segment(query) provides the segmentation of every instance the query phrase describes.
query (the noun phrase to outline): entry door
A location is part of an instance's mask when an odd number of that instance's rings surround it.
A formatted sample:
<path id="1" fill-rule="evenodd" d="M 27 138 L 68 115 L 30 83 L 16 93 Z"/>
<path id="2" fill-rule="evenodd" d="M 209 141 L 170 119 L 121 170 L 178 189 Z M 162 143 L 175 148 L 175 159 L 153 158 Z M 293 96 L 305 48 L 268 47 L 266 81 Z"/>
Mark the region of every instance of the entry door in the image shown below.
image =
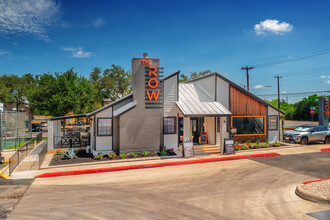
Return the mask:
<path id="1" fill-rule="evenodd" d="M 198 122 L 198 118 L 191 118 L 192 131 L 193 141 L 193 142 L 198 143 L 199 141 Z"/>

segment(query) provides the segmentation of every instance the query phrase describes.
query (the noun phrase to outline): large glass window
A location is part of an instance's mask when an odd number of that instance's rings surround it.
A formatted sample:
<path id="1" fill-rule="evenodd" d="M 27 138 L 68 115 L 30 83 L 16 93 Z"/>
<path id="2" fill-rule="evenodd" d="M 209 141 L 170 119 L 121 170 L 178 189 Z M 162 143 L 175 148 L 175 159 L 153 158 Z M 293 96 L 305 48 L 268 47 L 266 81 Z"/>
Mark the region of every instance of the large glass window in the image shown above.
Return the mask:
<path id="1" fill-rule="evenodd" d="M 100 136 L 112 136 L 112 118 L 98 118 L 97 121 L 97 135 Z"/>
<path id="2" fill-rule="evenodd" d="M 264 117 L 233 117 L 232 120 L 232 126 L 236 128 L 237 129 L 237 133 L 238 135 L 241 134 L 241 135 L 248 134 L 263 134 L 265 133 L 264 128 Z"/>
<path id="3" fill-rule="evenodd" d="M 167 117 L 169 118 L 164 118 L 164 126 L 163 133 L 166 134 L 175 134 L 176 132 L 176 118 L 174 117 Z"/>
<path id="4" fill-rule="evenodd" d="M 272 116 L 268 116 L 269 122 L 269 130 L 277 130 L 278 128 L 278 116 L 276 115 L 270 115 Z"/>

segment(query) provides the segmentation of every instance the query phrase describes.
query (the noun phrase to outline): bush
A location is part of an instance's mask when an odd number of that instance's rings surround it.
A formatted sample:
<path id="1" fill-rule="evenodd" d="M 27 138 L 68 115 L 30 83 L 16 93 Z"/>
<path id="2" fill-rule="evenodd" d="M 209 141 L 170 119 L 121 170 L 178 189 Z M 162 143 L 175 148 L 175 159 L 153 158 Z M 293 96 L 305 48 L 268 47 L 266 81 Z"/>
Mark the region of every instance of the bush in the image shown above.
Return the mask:
<path id="1" fill-rule="evenodd" d="M 272 145 L 274 147 L 278 147 L 282 145 L 279 143 L 279 142 L 275 141 Z"/>
<path id="2" fill-rule="evenodd" d="M 241 148 L 239 149 L 244 150 L 248 149 L 250 148 L 246 145 L 241 145 Z"/>
<path id="3" fill-rule="evenodd" d="M 54 155 L 63 155 L 64 154 L 64 150 L 63 149 L 61 150 L 62 149 L 57 149 Z"/>
<path id="4" fill-rule="evenodd" d="M 143 151 L 142 152 L 143 157 L 144 156 L 148 156 L 149 155 L 149 151 L 145 150 Z"/>
<path id="5" fill-rule="evenodd" d="M 237 151 L 241 150 L 241 145 L 238 144 L 237 146 L 235 143 L 234 149 L 235 147 L 235 151 Z M 237 143 L 238 143 L 238 142 L 237 141 Z"/>
<path id="6" fill-rule="evenodd" d="M 136 153 L 132 152 L 129 154 L 134 158 L 136 158 L 138 155 Z"/>
<path id="7" fill-rule="evenodd" d="M 265 143 L 264 143 L 260 146 L 263 148 L 268 148 L 269 146 L 269 144 Z"/>
<path id="8" fill-rule="evenodd" d="M 116 157 L 116 153 L 109 153 L 108 155 L 109 159 L 114 159 Z"/>
<path id="9" fill-rule="evenodd" d="M 161 148 L 160 155 L 162 156 L 166 156 L 167 155 L 166 148 L 167 147 L 163 146 Z"/>
<path id="10" fill-rule="evenodd" d="M 77 150 L 76 151 L 76 155 L 79 157 L 81 157 L 85 155 L 86 154 L 86 150 L 82 148 L 81 148 Z"/>
<path id="11" fill-rule="evenodd" d="M 95 156 L 94 157 L 95 160 L 99 160 L 103 158 L 103 155 L 100 153 L 99 153 Z"/>
<path id="12" fill-rule="evenodd" d="M 172 149 L 166 149 L 167 156 L 168 155 L 175 155 L 174 148 L 170 148 Z"/>
<path id="13" fill-rule="evenodd" d="M 120 154 L 120 159 L 125 159 L 126 158 L 126 154 L 123 152 L 121 153 Z"/>
<path id="14" fill-rule="evenodd" d="M 269 145 L 269 140 L 267 139 L 266 138 L 265 143 Z"/>

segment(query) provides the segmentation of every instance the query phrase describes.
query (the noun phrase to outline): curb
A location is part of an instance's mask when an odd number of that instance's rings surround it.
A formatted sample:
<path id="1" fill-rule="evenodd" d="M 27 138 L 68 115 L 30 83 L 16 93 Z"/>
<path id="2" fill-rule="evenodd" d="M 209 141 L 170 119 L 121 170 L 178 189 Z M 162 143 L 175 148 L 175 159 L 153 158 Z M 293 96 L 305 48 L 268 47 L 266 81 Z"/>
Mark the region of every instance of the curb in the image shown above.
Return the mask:
<path id="1" fill-rule="evenodd" d="M 167 162 L 158 163 L 152 164 L 146 164 L 134 165 L 114 167 L 103 168 L 91 169 L 82 170 L 68 171 L 55 172 L 45 173 L 35 176 L 35 178 L 44 178 L 53 177 L 66 176 L 75 175 L 88 174 L 108 172 L 124 171 L 125 170 L 140 169 L 151 168 L 171 166 L 185 165 L 194 164 L 225 161 L 229 160 L 248 159 L 264 157 L 268 157 L 281 156 L 280 154 L 276 153 L 265 153 L 263 154 L 241 155 L 225 157 L 217 158 L 212 158 L 198 159 L 181 161 Z"/>
<path id="2" fill-rule="evenodd" d="M 323 196 L 314 194 L 304 189 L 303 188 L 304 185 L 314 182 L 324 181 L 325 180 L 329 180 L 330 178 L 328 178 L 324 179 L 316 180 L 305 182 L 297 186 L 295 192 L 298 196 L 306 200 L 312 201 L 314 202 L 326 204 L 330 204 L 330 198 L 328 197 Z"/>
<path id="3" fill-rule="evenodd" d="M 319 150 L 322 152 L 330 152 L 330 148 L 323 148 Z"/>
<path id="4" fill-rule="evenodd" d="M 7 169 L 9 166 L 8 164 L 7 166 L 6 166 L 0 170 L 0 178 L 7 179 L 9 178 L 9 176 L 3 173 L 1 173 L 2 171 Z"/>

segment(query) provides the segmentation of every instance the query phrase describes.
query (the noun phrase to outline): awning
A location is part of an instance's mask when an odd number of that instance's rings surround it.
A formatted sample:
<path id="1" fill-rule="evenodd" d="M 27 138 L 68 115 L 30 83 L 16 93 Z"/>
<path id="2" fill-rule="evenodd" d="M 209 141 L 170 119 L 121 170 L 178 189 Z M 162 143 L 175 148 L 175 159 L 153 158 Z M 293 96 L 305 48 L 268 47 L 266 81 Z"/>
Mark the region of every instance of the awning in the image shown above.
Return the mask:
<path id="1" fill-rule="evenodd" d="M 184 116 L 189 117 L 224 116 L 228 116 L 232 113 L 227 109 L 219 102 L 215 101 L 210 95 L 199 86 L 193 83 L 183 83 L 179 85 L 179 99 L 176 103 L 178 107 L 181 111 Z"/>

